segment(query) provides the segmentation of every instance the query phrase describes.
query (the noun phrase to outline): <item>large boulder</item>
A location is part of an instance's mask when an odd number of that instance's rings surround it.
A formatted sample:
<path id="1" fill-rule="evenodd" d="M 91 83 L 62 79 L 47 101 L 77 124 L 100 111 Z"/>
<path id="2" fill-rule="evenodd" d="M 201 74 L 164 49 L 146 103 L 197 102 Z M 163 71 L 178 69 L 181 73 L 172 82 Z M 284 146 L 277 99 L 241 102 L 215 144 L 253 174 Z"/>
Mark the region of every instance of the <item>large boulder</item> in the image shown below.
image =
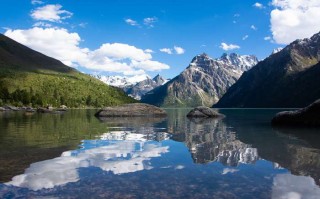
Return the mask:
<path id="1" fill-rule="evenodd" d="M 278 113 L 272 120 L 272 125 L 277 126 L 320 126 L 320 99 L 319 99 L 307 107 L 299 110 L 293 111 L 286 111 Z"/>
<path id="2" fill-rule="evenodd" d="M 210 108 L 204 106 L 201 106 L 197 107 L 191 110 L 187 115 L 187 117 L 192 118 L 190 117 L 201 118 L 214 118 L 223 117 L 225 116 L 221 114 Z"/>
<path id="3" fill-rule="evenodd" d="M 139 103 L 134 103 L 130 104 L 126 104 L 118 106 L 110 107 L 106 107 L 98 111 L 95 115 L 97 117 L 142 117 L 146 116 L 159 117 L 163 117 L 167 116 L 166 112 L 163 110 L 155 106 L 147 104 Z"/>

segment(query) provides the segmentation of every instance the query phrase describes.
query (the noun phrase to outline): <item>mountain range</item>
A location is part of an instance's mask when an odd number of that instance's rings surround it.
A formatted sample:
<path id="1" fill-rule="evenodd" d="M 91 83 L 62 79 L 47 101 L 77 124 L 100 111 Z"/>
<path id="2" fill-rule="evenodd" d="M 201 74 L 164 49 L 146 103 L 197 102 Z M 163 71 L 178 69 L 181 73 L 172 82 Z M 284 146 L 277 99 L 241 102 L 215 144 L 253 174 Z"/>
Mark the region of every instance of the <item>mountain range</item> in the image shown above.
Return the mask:
<path id="1" fill-rule="evenodd" d="M 140 100 L 143 95 L 152 90 L 164 84 L 170 80 L 166 79 L 158 74 L 153 78 L 152 79 L 148 76 L 146 76 L 144 80 L 140 81 L 139 80 L 125 77 L 117 76 L 108 76 L 94 75 L 92 76 L 100 80 L 106 84 L 112 86 L 120 88 L 125 91 L 125 92 L 128 96 L 132 97 L 137 100 Z"/>
<path id="2" fill-rule="evenodd" d="M 219 59 L 213 59 L 204 53 L 194 57 L 188 67 L 180 74 L 165 84 L 156 88 L 142 96 L 141 101 L 145 103 L 148 103 L 159 106 L 176 107 L 176 106 L 189 107 L 199 106 L 200 105 L 211 106 L 216 103 L 233 84 L 239 79 L 243 72 L 257 64 L 258 60 L 254 55 L 246 55 L 242 56 L 234 53 L 230 54 L 223 54 Z"/>
<path id="3" fill-rule="evenodd" d="M 319 79 L 320 75 L 320 33 L 318 33 L 309 38 L 294 41 L 283 49 L 271 55 L 243 74 L 239 80 L 232 86 L 214 107 L 248 107 L 252 108 L 299 107 L 303 107 L 311 103 L 320 97 L 320 83 Z"/>
<path id="4" fill-rule="evenodd" d="M 120 89 L 108 86 L 96 79 L 65 65 L 61 62 L 31 49 L 1 34 L 0 35 L 0 105 L 5 104 L 11 104 L 19 106 L 25 105 L 40 106 L 44 106 L 48 104 L 55 106 L 66 105 L 69 107 L 77 107 L 92 106 L 96 107 L 134 102 L 136 101 L 129 97 Z"/>

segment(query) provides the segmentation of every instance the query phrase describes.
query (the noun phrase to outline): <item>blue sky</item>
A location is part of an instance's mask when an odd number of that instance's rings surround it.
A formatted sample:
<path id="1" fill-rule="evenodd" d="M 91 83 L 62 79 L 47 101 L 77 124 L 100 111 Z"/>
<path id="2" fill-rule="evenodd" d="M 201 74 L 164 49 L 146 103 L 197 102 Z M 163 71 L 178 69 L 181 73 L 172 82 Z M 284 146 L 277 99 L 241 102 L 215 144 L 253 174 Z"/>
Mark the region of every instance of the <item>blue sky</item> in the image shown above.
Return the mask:
<path id="1" fill-rule="evenodd" d="M 62 61 L 67 64 L 87 73 L 92 73 L 106 75 L 114 75 L 139 76 L 147 74 L 153 76 L 159 73 L 164 76 L 171 78 L 179 74 L 189 63 L 194 56 L 200 53 L 205 52 L 214 58 L 219 57 L 223 53 L 254 54 L 261 60 L 268 56 L 275 48 L 283 46 L 298 38 L 308 37 L 320 31 L 320 22 L 308 22 L 302 19 L 309 16 L 316 17 L 320 10 L 319 0 L 309 0 L 305 1 L 297 0 L 249 1 L 237 0 L 199 0 L 195 1 L 169 0 L 80 0 L 74 1 L 50 0 L 8 0 L 2 2 L 0 9 L 0 25 L 2 33 L 32 48 Z M 293 32 L 297 34 L 285 34 Z"/>

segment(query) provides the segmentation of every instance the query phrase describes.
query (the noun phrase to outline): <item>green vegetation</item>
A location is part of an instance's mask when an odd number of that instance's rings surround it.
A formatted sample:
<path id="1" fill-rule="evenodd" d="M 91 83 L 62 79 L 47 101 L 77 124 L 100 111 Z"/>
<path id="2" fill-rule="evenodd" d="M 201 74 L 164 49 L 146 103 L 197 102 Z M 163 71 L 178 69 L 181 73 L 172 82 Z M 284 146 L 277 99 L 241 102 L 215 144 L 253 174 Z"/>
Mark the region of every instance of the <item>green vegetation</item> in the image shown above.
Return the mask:
<path id="1" fill-rule="evenodd" d="M 17 106 L 42 106 L 51 105 L 57 107 L 61 105 L 78 108 L 83 107 L 96 107 L 109 106 L 137 102 L 129 97 L 120 89 L 108 86 L 102 82 L 88 75 L 83 74 L 76 70 L 65 65 L 59 61 L 44 55 L 18 43 L 0 34 L 0 106 L 6 104 L 11 104 Z"/>
<path id="2" fill-rule="evenodd" d="M 122 90 L 108 86 L 90 76 L 75 72 L 67 74 L 61 73 L 55 73 L 48 71 L 23 72 L 17 71 L 7 71 L 0 70 L 0 106 L 4 104 L 11 104 L 16 106 L 20 106 L 24 105 L 29 106 L 44 106 L 48 104 L 57 107 L 61 105 L 65 105 L 69 107 L 97 107 L 117 105 L 119 104 L 136 102 L 132 98 L 128 97 Z"/>

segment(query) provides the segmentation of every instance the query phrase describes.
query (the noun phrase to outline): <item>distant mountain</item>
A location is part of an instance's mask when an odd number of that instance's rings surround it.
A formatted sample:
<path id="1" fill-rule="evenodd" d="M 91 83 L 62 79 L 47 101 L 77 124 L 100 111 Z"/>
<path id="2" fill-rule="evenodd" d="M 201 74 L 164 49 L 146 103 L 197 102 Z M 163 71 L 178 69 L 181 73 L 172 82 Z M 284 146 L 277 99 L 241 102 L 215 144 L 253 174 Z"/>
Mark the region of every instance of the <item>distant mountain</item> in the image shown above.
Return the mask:
<path id="1" fill-rule="evenodd" d="M 138 83 L 139 82 L 149 78 L 151 78 L 147 75 L 144 77 L 137 78 L 133 77 L 127 78 L 129 77 L 121 76 L 114 76 L 96 75 L 91 75 L 91 76 L 96 78 L 108 85 L 120 88 L 123 88 L 132 86 Z M 144 79 L 141 79 L 142 78 Z"/>
<path id="2" fill-rule="evenodd" d="M 0 35 L 0 106 L 4 104 L 23 105 L 43 106 L 49 104 L 55 106 L 59 106 L 63 104 L 69 107 L 76 107 L 93 106 L 97 107 L 109 105 L 113 105 L 125 103 L 134 102 L 135 100 L 127 96 L 122 90 L 108 86 L 99 81 L 72 68 L 65 65 L 59 61 L 35 51 L 1 34 Z"/>
<path id="3" fill-rule="evenodd" d="M 297 40 L 290 44 L 280 51 L 271 55 L 267 58 L 259 63 L 250 70 L 244 73 L 237 83 L 233 85 L 214 107 L 300 107 L 304 107 L 307 105 L 320 98 L 320 41 L 320 33 L 313 35 L 310 39 Z"/>
<path id="4" fill-rule="evenodd" d="M 91 75 L 94 77 L 100 80 L 106 84 L 112 86 L 122 88 L 127 86 L 131 86 L 133 83 L 130 82 L 126 77 L 118 76 L 111 76 L 95 75 Z"/>
<path id="5" fill-rule="evenodd" d="M 126 93 L 130 96 L 138 100 L 140 100 L 143 95 L 152 90 L 168 82 L 168 80 L 159 75 L 157 75 L 152 79 L 148 78 L 135 84 L 136 85 L 127 86 L 123 88 Z"/>
<path id="6" fill-rule="evenodd" d="M 234 53 L 230 54 L 223 54 L 219 59 L 213 59 L 204 53 L 195 57 L 194 57 L 188 67 L 180 74 L 162 86 L 160 86 L 144 95 L 141 100 L 143 102 L 153 104 L 159 106 L 187 106 L 192 107 L 202 105 L 211 106 L 218 101 L 231 85 L 232 85 L 237 81 L 244 71 L 248 70 L 258 62 L 257 58 L 254 56 L 241 56 Z"/>

